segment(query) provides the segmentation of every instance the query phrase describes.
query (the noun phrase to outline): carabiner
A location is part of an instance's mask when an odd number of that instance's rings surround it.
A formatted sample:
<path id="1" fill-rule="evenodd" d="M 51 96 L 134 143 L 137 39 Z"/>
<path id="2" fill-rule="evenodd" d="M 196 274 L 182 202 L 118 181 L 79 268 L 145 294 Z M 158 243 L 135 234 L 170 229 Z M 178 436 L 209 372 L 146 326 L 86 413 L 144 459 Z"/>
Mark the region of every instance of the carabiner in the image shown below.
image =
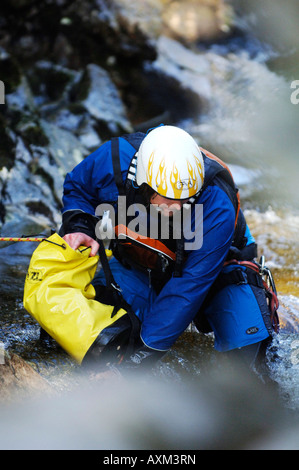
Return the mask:
<path id="1" fill-rule="evenodd" d="M 274 293 L 277 294 L 275 283 L 270 269 L 266 266 L 265 265 L 265 257 L 263 254 L 260 259 L 260 275 L 262 276 L 266 276 L 266 281 L 269 287 L 271 287 Z"/>

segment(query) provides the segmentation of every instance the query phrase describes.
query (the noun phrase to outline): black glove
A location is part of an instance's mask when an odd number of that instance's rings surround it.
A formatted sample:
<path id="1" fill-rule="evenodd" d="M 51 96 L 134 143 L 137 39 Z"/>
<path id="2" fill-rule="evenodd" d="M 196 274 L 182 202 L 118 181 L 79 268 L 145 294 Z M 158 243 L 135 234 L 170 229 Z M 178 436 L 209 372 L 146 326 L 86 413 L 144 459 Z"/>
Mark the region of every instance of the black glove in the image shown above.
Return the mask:
<path id="1" fill-rule="evenodd" d="M 167 351 L 160 351 L 150 348 L 140 341 L 140 344 L 131 355 L 123 360 L 121 364 L 117 366 L 120 372 L 133 371 L 137 371 L 141 370 L 144 371 L 148 371 L 165 355 Z"/>
<path id="2" fill-rule="evenodd" d="M 98 220 L 91 215 L 77 210 L 69 211 L 62 215 L 62 225 L 59 232 L 60 236 L 64 236 L 66 234 L 70 233 L 81 232 L 86 234 L 92 238 L 96 239 L 95 231 L 95 227 Z"/>

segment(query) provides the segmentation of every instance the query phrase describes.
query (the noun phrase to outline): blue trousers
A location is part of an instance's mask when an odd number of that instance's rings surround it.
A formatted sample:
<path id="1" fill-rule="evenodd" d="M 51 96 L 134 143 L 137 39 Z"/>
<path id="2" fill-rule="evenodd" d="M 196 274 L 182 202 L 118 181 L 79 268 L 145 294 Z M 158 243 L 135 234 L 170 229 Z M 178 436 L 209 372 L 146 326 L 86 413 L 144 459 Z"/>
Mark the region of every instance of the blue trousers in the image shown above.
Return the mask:
<path id="1" fill-rule="evenodd" d="M 214 332 L 215 340 L 214 346 L 216 350 L 223 352 L 239 348 L 260 342 L 269 337 L 269 327 L 267 328 L 265 321 L 265 299 L 259 299 L 250 286 L 251 285 L 230 285 L 224 288 L 215 295 L 209 301 L 204 303 L 199 313 L 205 317 Z M 110 266 L 115 280 L 121 288 L 125 300 L 132 308 L 135 313 L 142 322 L 152 304 L 155 300 L 157 294 L 150 285 L 147 274 L 138 270 L 125 268 L 120 262 L 113 258 L 110 262 Z M 106 281 L 103 271 L 101 269 L 96 275 L 93 281 L 93 285 L 105 285 Z M 147 346 L 151 346 L 150 341 L 141 331 L 141 335 L 144 342 Z M 223 270 L 231 269 L 231 267 L 227 267 Z"/>

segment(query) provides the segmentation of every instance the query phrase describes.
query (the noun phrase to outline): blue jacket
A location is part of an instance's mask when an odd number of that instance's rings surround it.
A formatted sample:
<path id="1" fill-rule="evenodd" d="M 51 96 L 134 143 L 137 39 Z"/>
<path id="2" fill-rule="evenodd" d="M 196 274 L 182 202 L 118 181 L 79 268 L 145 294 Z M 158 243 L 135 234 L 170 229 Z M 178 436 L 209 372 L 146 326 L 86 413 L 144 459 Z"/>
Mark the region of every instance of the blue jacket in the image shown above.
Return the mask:
<path id="1" fill-rule="evenodd" d="M 202 238 L 203 242 L 201 247 L 195 250 L 187 250 L 187 258 L 184 264 L 181 277 L 172 277 L 163 288 L 152 305 L 142 324 L 142 336 L 147 337 L 147 345 L 153 348 L 165 351 L 169 349 L 190 323 L 200 308 L 210 288 L 221 271 L 233 240 L 235 224 L 235 209 L 230 199 L 224 190 L 214 184 L 206 188 L 197 199 L 195 204 L 202 204 L 203 210 Z M 64 186 L 63 205 L 63 213 L 78 210 L 94 216 L 96 208 L 100 203 L 117 202 L 118 192 L 114 177 L 111 153 L 111 143 L 107 142 L 89 156 L 73 169 L 66 177 Z M 136 151 L 125 139 L 119 138 L 121 171 L 124 183 L 130 163 Z M 255 242 L 247 226 L 246 233 L 248 245 Z M 197 226 L 194 221 L 195 213 L 195 205 L 191 207 L 193 227 Z"/>

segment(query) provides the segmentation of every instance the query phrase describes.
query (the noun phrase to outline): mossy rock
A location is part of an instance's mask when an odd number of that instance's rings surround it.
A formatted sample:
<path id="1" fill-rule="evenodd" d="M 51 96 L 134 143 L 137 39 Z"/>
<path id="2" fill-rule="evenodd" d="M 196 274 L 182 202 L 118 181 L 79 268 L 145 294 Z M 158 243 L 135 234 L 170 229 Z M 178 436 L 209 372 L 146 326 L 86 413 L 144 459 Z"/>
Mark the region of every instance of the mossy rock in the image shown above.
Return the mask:
<path id="1" fill-rule="evenodd" d="M 15 150 L 15 144 L 11 136 L 8 131 L 6 120 L 0 115 L 0 171 L 5 166 L 9 171 L 13 167 L 15 159 L 14 148 Z"/>
<path id="2" fill-rule="evenodd" d="M 17 61 L 8 54 L 3 51 L 2 57 L 0 54 L 0 58 L 1 80 L 5 86 L 5 93 L 8 94 L 14 92 L 20 83 L 22 75 L 20 67 Z"/>
<path id="3" fill-rule="evenodd" d="M 32 122 L 21 122 L 18 126 L 18 130 L 21 134 L 24 140 L 28 144 L 30 144 L 43 147 L 48 145 L 49 144 L 49 140 L 48 138 L 41 127 L 38 122 L 34 121 L 30 121 Z"/>

